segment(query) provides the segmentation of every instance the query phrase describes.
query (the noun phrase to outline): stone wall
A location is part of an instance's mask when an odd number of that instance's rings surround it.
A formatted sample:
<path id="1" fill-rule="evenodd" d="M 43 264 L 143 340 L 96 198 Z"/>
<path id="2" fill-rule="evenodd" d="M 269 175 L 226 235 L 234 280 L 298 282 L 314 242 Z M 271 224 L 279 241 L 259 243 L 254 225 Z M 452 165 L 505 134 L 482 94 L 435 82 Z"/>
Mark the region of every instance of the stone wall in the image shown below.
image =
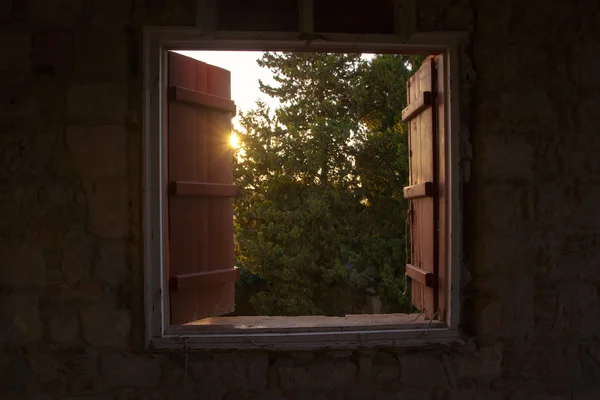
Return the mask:
<path id="1" fill-rule="evenodd" d="M 418 30 L 462 29 L 472 32 L 462 60 L 463 138 L 471 138 L 461 144 L 471 172 L 464 191 L 465 255 L 462 328 L 468 344 L 459 348 L 298 353 L 248 352 L 193 353 L 186 359 L 182 353 L 151 354 L 143 348 L 143 267 L 141 259 L 141 167 L 142 163 L 140 29 L 144 25 L 193 25 L 195 0 L 1 0 L 0 5 L 0 353 L 0 399 L 302 399 L 600 399 L 600 215 L 600 3 L 568 1 L 431 0 L 418 2 Z"/>

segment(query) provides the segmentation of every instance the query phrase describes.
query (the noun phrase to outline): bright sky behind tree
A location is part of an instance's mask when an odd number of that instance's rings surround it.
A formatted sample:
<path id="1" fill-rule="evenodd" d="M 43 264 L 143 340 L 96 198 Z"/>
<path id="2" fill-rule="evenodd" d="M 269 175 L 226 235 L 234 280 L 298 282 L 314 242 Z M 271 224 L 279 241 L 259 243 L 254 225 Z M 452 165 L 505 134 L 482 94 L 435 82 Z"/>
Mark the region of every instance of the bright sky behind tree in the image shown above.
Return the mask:
<path id="1" fill-rule="evenodd" d="M 266 68 L 259 67 L 256 61 L 262 56 L 263 52 L 249 51 L 177 51 L 177 53 L 223 68 L 231 72 L 231 88 L 232 98 L 236 105 L 238 110 L 238 115 L 232 121 L 235 128 L 241 130 L 239 122 L 239 111 L 247 111 L 255 107 L 256 100 L 262 100 L 273 109 L 279 105 L 279 101 L 268 96 L 260 91 L 258 81 L 262 80 L 263 83 L 272 85 L 277 83 L 272 79 L 272 73 Z M 374 55 L 363 54 L 363 58 L 372 58 Z"/>
<path id="2" fill-rule="evenodd" d="M 231 71 L 231 86 L 232 98 L 236 105 L 239 111 L 247 111 L 255 107 L 256 100 L 260 99 L 273 108 L 279 105 L 279 101 L 268 96 L 260 91 L 258 81 L 261 80 L 267 84 L 275 84 L 272 74 L 268 69 L 259 67 L 256 60 L 262 56 L 263 52 L 239 51 L 177 51 L 179 53 L 187 56 L 225 69 Z M 233 124 L 237 129 L 241 129 L 238 115 L 233 120 Z"/>

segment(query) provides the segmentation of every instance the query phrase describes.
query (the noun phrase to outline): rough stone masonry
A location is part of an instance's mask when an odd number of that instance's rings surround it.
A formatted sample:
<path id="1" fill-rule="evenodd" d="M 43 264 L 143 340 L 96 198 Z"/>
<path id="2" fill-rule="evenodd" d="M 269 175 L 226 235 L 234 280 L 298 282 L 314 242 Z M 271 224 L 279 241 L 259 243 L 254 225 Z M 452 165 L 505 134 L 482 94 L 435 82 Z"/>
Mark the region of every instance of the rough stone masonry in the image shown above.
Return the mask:
<path id="1" fill-rule="evenodd" d="M 223 352 L 190 354 L 187 370 L 181 353 L 154 354 L 144 349 L 142 235 L 142 112 L 141 27 L 150 25 L 193 26 L 195 0 L 1 0 L 0 5 L 0 311 L 0 399 L 227 399 L 398 399 L 583 400 L 600 398 L 600 155 L 600 3 L 592 1 L 426 0 L 417 2 L 418 31 L 461 30 L 471 33 L 461 55 L 461 109 L 464 164 L 470 164 L 470 177 L 462 193 L 465 226 L 461 329 L 468 343 L 464 347 L 285 353 L 281 352 Z"/>

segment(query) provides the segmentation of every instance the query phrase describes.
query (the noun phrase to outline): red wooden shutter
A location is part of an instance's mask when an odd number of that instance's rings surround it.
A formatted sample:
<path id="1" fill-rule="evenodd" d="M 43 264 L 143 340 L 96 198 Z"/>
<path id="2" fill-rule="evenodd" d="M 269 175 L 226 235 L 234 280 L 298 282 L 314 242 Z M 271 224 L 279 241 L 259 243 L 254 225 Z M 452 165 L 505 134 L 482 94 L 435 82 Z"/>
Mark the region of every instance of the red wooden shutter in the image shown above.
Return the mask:
<path id="1" fill-rule="evenodd" d="M 172 324 L 181 324 L 207 317 L 226 314 L 234 311 L 235 301 L 234 284 L 238 277 L 238 271 L 234 266 L 233 243 L 233 198 L 237 191 L 232 182 L 232 151 L 229 145 L 232 117 L 235 113 L 235 107 L 230 94 L 230 75 L 229 71 L 171 52 L 168 61 L 168 165 L 167 174 L 169 187 L 168 206 L 168 244 L 169 248 L 168 267 L 170 282 L 170 311 Z"/>
<path id="2" fill-rule="evenodd" d="M 438 122 L 443 105 L 439 106 L 438 100 L 436 65 L 441 65 L 443 71 L 443 60 L 429 56 L 407 83 L 407 105 L 402 114 L 403 120 L 409 122 L 409 152 L 410 186 L 404 188 L 404 197 L 409 199 L 410 243 L 410 261 L 406 268 L 406 276 L 412 280 L 412 302 L 415 307 L 422 311 L 427 318 L 442 319 L 440 297 L 439 244 L 445 237 L 444 233 L 445 227 L 438 227 L 440 211 L 446 212 L 443 206 L 445 195 L 440 202 L 440 194 L 446 190 L 439 185 L 440 168 L 438 162 L 439 156 L 444 154 L 444 144 L 439 142 L 438 131 L 443 125 L 443 119 Z"/>

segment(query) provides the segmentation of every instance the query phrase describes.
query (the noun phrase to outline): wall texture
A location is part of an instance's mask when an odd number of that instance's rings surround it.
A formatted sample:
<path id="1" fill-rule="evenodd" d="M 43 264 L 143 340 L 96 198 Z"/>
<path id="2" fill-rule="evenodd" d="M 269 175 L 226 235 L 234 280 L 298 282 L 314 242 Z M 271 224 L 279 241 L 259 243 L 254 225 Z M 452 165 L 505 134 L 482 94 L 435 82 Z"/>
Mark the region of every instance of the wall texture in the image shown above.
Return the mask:
<path id="1" fill-rule="evenodd" d="M 471 172 L 465 188 L 465 256 L 462 327 L 468 344 L 460 348 L 303 353 L 235 352 L 190 354 L 186 371 L 184 354 L 151 354 L 143 350 L 143 266 L 141 260 L 141 26 L 146 25 L 193 25 L 195 0 L 1 0 L 0 5 L 0 291 L 0 399 L 303 399 L 596 399 L 600 396 L 600 157 L 600 4 L 591 1 L 433 0 L 418 2 L 418 27 L 421 31 L 460 29 L 472 32 L 462 62 L 463 137 L 462 150 Z"/>

